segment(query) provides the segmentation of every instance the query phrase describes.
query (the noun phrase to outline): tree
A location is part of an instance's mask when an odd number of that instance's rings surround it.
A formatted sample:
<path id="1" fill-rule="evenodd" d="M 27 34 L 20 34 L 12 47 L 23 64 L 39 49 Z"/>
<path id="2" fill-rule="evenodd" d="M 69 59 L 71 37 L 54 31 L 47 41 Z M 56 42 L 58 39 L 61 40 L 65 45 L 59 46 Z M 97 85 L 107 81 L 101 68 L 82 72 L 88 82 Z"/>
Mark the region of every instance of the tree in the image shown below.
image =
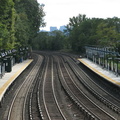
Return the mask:
<path id="1" fill-rule="evenodd" d="M 112 24 L 106 20 L 105 21 L 100 23 L 98 26 L 97 32 L 97 36 L 99 36 L 99 43 L 98 44 L 105 46 L 111 46 L 115 47 L 119 38 L 120 38 L 120 33 L 118 33 L 116 26 L 113 25 L 115 24 Z"/>
<path id="2" fill-rule="evenodd" d="M 79 14 L 79 15 L 75 17 L 74 15 L 72 18 L 69 18 L 69 22 L 67 26 L 66 27 L 69 32 L 73 29 L 75 28 L 73 27 L 77 27 L 81 24 L 79 23 L 83 23 L 82 22 L 87 20 L 86 15 L 83 15 Z"/>
<path id="3" fill-rule="evenodd" d="M 23 12 L 19 13 L 18 12 L 16 19 L 16 20 L 15 24 L 16 22 L 15 27 L 15 32 L 16 30 L 15 34 L 16 40 L 16 45 L 19 46 L 24 45 L 28 45 L 29 35 L 29 30 L 30 32 L 29 28 L 27 15 Z"/>
<path id="4" fill-rule="evenodd" d="M 90 19 L 86 18 L 85 14 L 82 18 L 82 15 L 79 15 L 79 18 L 78 16 L 76 17 L 70 18 L 70 21 L 68 25 L 67 26 L 67 32 L 69 32 L 69 38 L 68 38 L 70 45 L 71 43 L 71 48 L 75 51 L 81 51 L 85 50 L 83 49 L 85 45 L 93 45 L 106 46 L 110 46 L 114 47 L 116 46 L 120 48 L 119 46 L 120 32 L 120 19 L 116 17 L 104 19 L 94 18 Z"/>
<path id="5" fill-rule="evenodd" d="M 32 44 L 33 37 L 34 38 L 37 34 L 38 31 L 39 33 L 39 27 L 45 25 L 43 17 L 45 16 L 43 9 L 43 5 L 39 5 L 37 1 L 38 0 L 0 0 L 0 49 L 11 49 L 15 47 L 16 46 L 21 46 L 29 44 L 29 43 Z"/>
<path id="6" fill-rule="evenodd" d="M 39 3 L 35 0 L 16 0 L 15 3 L 15 8 L 17 12 L 16 24 L 15 25 L 16 35 L 15 33 L 16 39 L 16 44 L 20 45 L 22 44 L 26 44 L 24 45 L 28 44 L 33 45 L 34 40 L 33 42 L 34 37 L 36 37 L 37 33 L 38 31 L 39 33 L 39 30 L 40 26 L 44 26 L 45 25 L 43 17 L 45 16 L 45 14 L 43 10 L 43 5 L 37 4 Z"/>
<path id="7" fill-rule="evenodd" d="M 80 42 L 79 37 L 80 39 L 79 35 L 81 34 L 80 27 L 82 23 L 88 20 L 88 18 L 86 18 L 86 15 L 83 15 L 79 14 L 78 16 L 70 18 L 69 20 L 69 24 L 67 25 L 67 29 L 69 33 L 69 41 L 71 45 L 71 48 L 76 51 L 78 51 L 81 49 L 80 45 L 81 47 Z"/>
<path id="8" fill-rule="evenodd" d="M 14 35 L 15 33 L 14 29 L 15 19 L 15 13 L 14 4 L 13 0 L 0 0 L 0 4 L 1 2 L 0 7 L 0 28 L 1 32 L 0 33 L 0 38 L 1 44 L 0 44 L 1 46 L 0 47 L 3 49 L 8 48 L 6 49 L 13 48 L 15 43 L 15 39 Z"/>
<path id="9" fill-rule="evenodd" d="M 34 49 L 43 50 L 59 50 L 63 48 L 64 47 L 63 42 L 64 44 L 64 34 L 60 31 L 56 30 L 58 31 L 54 31 L 47 33 L 49 32 L 39 32 L 35 39 L 34 39 L 33 43 L 33 47 Z"/>

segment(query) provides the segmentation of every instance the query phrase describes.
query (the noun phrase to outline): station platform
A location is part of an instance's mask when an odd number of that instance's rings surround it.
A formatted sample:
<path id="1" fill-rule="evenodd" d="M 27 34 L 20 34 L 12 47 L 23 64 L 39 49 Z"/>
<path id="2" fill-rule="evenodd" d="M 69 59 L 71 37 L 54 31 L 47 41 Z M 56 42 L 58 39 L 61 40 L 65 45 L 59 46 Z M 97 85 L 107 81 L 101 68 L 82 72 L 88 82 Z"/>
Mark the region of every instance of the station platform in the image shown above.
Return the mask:
<path id="1" fill-rule="evenodd" d="M 33 60 L 31 59 L 26 59 L 28 60 L 24 60 L 22 63 L 18 63 L 16 64 L 12 67 L 12 71 L 10 72 L 6 72 L 4 76 L 1 78 L 0 79 L 0 104 L 5 93 L 9 87 L 16 78 L 29 66 Z"/>
<path id="2" fill-rule="evenodd" d="M 78 60 L 83 64 L 93 71 L 94 72 L 104 78 L 110 82 L 112 82 L 112 83 L 117 85 L 120 86 L 120 76 L 115 75 L 115 73 L 106 69 L 107 68 L 102 68 L 102 66 L 101 66 L 97 64 L 96 64 L 90 60 L 86 58 L 79 58 Z"/>

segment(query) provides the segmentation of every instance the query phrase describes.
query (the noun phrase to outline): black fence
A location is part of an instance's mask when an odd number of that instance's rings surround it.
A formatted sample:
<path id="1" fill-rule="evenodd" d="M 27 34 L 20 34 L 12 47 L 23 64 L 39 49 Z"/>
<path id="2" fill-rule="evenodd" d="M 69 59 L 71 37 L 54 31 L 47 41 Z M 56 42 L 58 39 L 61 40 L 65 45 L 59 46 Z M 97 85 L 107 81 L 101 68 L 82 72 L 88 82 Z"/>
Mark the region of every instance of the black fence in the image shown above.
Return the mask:
<path id="1" fill-rule="evenodd" d="M 95 63 L 100 65 L 101 66 L 103 67 L 101 68 L 105 68 L 109 70 L 114 72 L 117 76 L 120 74 L 120 62 L 119 64 L 120 60 L 120 55 L 117 48 L 109 47 L 101 47 L 89 46 L 85 46 L 86 52 L 86 57 L 91 60 Z"/>

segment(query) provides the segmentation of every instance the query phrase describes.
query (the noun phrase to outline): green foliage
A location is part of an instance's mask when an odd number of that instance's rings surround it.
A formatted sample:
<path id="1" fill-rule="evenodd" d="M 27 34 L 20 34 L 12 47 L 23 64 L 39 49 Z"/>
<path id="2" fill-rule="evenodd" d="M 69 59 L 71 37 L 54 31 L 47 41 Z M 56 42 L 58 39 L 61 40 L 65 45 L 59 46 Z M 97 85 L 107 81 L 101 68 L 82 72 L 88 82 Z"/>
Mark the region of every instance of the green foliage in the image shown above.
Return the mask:
<path id="1" fill-rule="evenodd" d="M 0 39 L 1 43 L 0 44 L 0 48 L 4 49 L 5 48 L 10 49 L 8 48 L 12 48 L 14 47 L 15 39 L 14 35 L 15 33 L 14 29 L 15 19 L 15 15 L 14 2 L 11 0 L 1 0 L 0 3 L 1 3 L 0 6 L 0 32 L 1 30 L 0 35 Z"/>
<path id="2" fill-rule="evenodd" d="M 15 28 L 16 33 L 15 31 L 16 43 L 18 45 L 24 45 L 22 44 L 27 45 L 28 44 L 29 36 L 29 32 L 28 19 L 26 14 L 24 13 L 21 13 L 17 14 Z"/>
<path id="3" fill-rule="evenodd" d="M 43 18 L 45 15 L 43 10 L 43 6 L 39 5 L 37 1 L 35 0 L 0 0 L 0 49 L 11 49 L 15 47 L 16 45 L 19 46 L 28 45 L 26 44 L 31 43 L 32 40 L 36 35 L 39 30 L 39 27 L 45 25 Z"/>
<path id="4" fill-rule="evenodd" d="M 62 32 L 58 31 L 54 31 L 50 33 L 46 33 L 42 32 L 38 33 L 38 35 L 34 40 L 33 42 L 34 46 L 33 48 L 35 49 L 44 50 L 53 50 L 68 49 L 72 49 L 73 51 L 80 52 L 84 52 L 84 46 L 87 45 L 93 45 L 117 47 L 120 52 L 120 40 L 119 42 L 120 36 L 120 19 L 116 17 L 112 18 L 102 19 L 97 18 L 93 18 L 91 19 L 86 17 L 86 15 L 81 15 L 79 14 L 78 16 L 70 18 L 69 21 L 68 25 L 66 27 L 67 29 L 64 34 Z"/>
<path id="5" fill-rule="evenodd" d="M 69 21 L 69 25 L 68 23 L 67 27 L 69 34 L 69 41 L 71 45 L 71 47 L 74 51 L 78 51 L 81 50 L 81 45 L 82 45 L 80 41 L 81 41 L 81 35 L 82 36 L 84 36 L 84 33 L 80 31 L 82 30 L 79 30 L 82 28 L 79 26 L 82 26 L 83 22 L 87 21 L 86 15 L 80 15 L 80 14 L 76 17 L 70 18 Z M 85 40 L 83 39 L 82 39 L 83 42 Z"/>
<path id="6" fill-rule="evenodd" d="M 114 21 L 113 23 L 114 18 L 112 19 L 111 20 L 110 18 L 102 22 L 98 25 L 97 34 L 97 35 L 99 38 L 98 44 L 99 42 L 100 45 L 107 46 L 105 45 L 110 46 L 116 47 L 115 46 L 117 45 L 117 41 L 120 39 L 120 33 L 119 32 L 120 28 L 118 31 L 119 24 L 117 27 Z"/>
<path id="7" fill-rule="evenodd" d="M 30 45 L 32 45 L 34 49 L 45 50 L 54 50 L 67 49 L 71 49 L 78 52 L 83 52 L 84 50 L 84 46 L 87 45 L 91 45 L 108 46 L 117 47 L 120 52 L 120 18 L 115 17 L 111 18 L 104 19 L 94 18 L 88 18 L 84 15 L 79 14 L 78 16 L 70 18 L 69 21 L 68 25 L 66 26 L 67 30 L 64 33 L 60 31 L 54 31 L 50 33 L 42 32 L 39 33 L 39 28 L 45 26 L 44 19 L 43 19 L 45 15 L 44 10 L 43 12 L 44 5 L 40 4 L 38 4 L 37 0 L 0 0 L 0 49 L 9 49 L 13 48 L 17 46 Z"/>
<path id="8" fill-rule="evenodd" d="M 49 33 L 47 32 L 42 32 L 38 33 L 38 34 L 34 40 L 33 43 L 33 49 L 40 50 L 59 50 L 63 48 L 64 36 L 64 34 L 60 31 L 54 31 Z"/>
<path id="9" fill-rule="evenodd" d="M 87 45 L 93 45 L 106 46 L 110 46 L 119 48 L 119 52 L 120 50 L 119 42 L 120 36 L 120 19 L 116 17 L 104 19 L 95 18 L 89 19 L 91 18 L 86 18 L 86 16 L 84 15 L 80 15 L 76 17 L 74 17 L 69 19 L 69 24 L 67 26 L 67 32 L 69 32 L 69 42 L 71 46 L 71 47 L 74 51 L 83 52 L 84 50 L 84 46 Z"/>
<path id="10" fill-rule="evenodd" d="M 43 11 L 43 6 L 39 5 L 37 1 L 35 0 L 20 0 L 16 1 L 15 7 L 18 14 L 18 18 L 16 22 L 17 26 L 16 24 L 16 32 L 17 30 L 16 37 L 19 44 L 23 44 L 24 41 L 24 44 L 28 44 L 28 43 L 32 45 L 32 41 L 35 36 L 36 36 L 40 26 L 44 26 L 45 24 L 43 18 L 45 15 L 45 13 Z"/>
<path id="11" fill-rule="evenodd" d="M 47 40 L 48 36 L 48 33 L 46 32 L 42 32 L 38 33 L 38 34 L 34 39 L 33 43 L 31 44 L 33 44 L 33 48 L 37 50 L 44 50 L 48 48 L 48 45 L 46 44 L 50 44 L 48 40 L 47 42 L 48 38 Z"/>

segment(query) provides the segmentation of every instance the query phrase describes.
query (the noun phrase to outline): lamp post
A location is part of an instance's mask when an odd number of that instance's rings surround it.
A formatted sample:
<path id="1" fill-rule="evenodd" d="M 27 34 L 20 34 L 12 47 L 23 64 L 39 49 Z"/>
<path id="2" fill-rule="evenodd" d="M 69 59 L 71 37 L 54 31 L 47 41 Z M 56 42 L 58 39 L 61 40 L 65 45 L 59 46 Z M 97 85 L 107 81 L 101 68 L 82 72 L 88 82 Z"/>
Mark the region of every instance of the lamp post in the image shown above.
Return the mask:
<path id="1" fill-rule="evenodd" d="M 106 67 L 108 70 L 108 48 L 106 48 Z"/>
<path id="2" fill-rule="evenodd" d="M 116 62 L 115 71 L 116 76 L 118 76 L 119 72 L 118 74 L 118 68 L 119 70 L 118 65 L 118 64 L 120 60 L 120 58 L 115 58 Z"/>
<path id="3" fill-rule="evenodd" d="M 101 61 L 100 54 L 98 57 L 98 61 L 99 65 L 101 65 Z"/>
<path id="4" fill-rule="evenodd" d="M 120 55 L 118 51 L 118 49 L 117 47 L 115 53 L 116 59 L 115 57 L 116 63 L 116 68 L 115 70 L 117 77 L 119 73 L 119 67 L 118 66 L 120 59 Z"/>
<path id="5" fill-rule="evenodd" d="M 110 60 L 110 64 L 108 60 L 108 70 L 111 70 L 112 69 L 111 64 L 112 57 L 107 59 Z"/>
<path id="6" fill-rule="evenodd" d="M 1 59 L 1 55 L 0 57 L 0 78 L 2 78 L 2 66 Z"/>
<path id="7" fill-rule="evenodd" d="M 103 67 L 105 67 L 105 48 L 103 48 Z"/>

